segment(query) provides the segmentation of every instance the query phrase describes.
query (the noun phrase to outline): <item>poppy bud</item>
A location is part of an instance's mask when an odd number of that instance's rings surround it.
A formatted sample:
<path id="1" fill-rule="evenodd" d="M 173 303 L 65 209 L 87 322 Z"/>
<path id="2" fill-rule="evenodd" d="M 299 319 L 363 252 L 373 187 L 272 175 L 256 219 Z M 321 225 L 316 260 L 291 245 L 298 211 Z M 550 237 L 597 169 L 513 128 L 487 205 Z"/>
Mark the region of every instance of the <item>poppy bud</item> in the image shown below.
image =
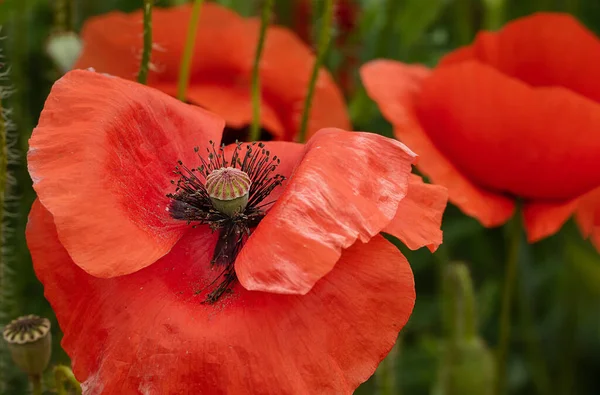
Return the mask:
<path id="1" fill-rule="evenodd" d="M 477 333 L 477 325 L 475 299 L 473 287 L 469 271 L 466 265 L 461 263 L 451 263 L 446 266 L 444 273 L 444 309 L 446 333 L 445 343 L 441 356 L 437 382 L 432 394 L 437 395 L 470 394 L 491 394 L 494 387 L 494 380 L 495 374 L 493 354 Z"/>
<path id="2" fill-rule="evenodd" d="M 16 319 L 10 322 L 3 330 L 3 337 L 7 344 L 14 362 L 22 370 L 32 376 L 39 375 L 43 372 L 49 363 L 51 352 L 51 336 L 50 329 L 51 325 L 48 319 L 39 317 L 35 315 L 28 315 Z"/>
<path id="3" fill-rule="evenodd" d="M 231 216 L 243 211 L 247 205 L 251 183 L 250 177 L 243 171 L 236 168 L 228 167 L 214 170 L 206 177 L 206 188 L 214 208 L 224 214 Z"/>
<path id="4" fill-rule="evenodd" d="M 448 343 L 444 349 L 438 374 L 438 379 L 436 386 L 432 392 L 433 395 L 455 395 L 470 394 L 491 395 L 493 392 L 495 381 L 494 355 L 487 346 L 478 336 L 468 340 L 462 340 Z"/>

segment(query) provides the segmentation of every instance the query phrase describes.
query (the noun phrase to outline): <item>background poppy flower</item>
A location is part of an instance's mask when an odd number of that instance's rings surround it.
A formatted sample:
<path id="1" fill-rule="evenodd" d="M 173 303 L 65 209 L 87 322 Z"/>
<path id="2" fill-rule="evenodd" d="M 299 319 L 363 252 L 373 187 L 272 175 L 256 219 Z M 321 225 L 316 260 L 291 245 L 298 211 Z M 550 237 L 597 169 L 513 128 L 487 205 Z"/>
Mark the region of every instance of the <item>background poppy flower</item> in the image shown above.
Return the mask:
<path id="1" fill-rule="evenodd" d="M 369 94 L 394 126 L 396 136 L 411 146 L 421 157 L 419 168 L 436 183 L 448 187 L 451 201 L 486 226 L 495 226 L 505 223 L 512 215 L 517 197 L 524 201 L 524 218 L 529 241 L 536 241 L 556 232 L 578 207 L 578 199 L 600 185 L 600 168 L 597 164 L 600 153 L 600 75 L 597 67 L 600 50 L 600 41 L 569 15 L 541 13 L 511 22 L 497 33 L 481 32 L 472 45 L 458 49 L 443 58 L 435 69 L 384 60 L 373 61 L 361 69 L 362 78 Z"/>
<path id="2" fill-rule="evenodd" d="M 55 84 L 31 138 L 28 164 L 38 198 L 31 211 L 26 235 L 35 268 L 64 333 L 63 346 L 72 359 L 74 371 L 86 391 L 93 393 L 350 393 L 369 376 L 391 348 L 413 309 L 415 294 L 412 273 L 404 256 L 378 233 L 390 232 L 411 248 L 427 246 L 434 250 L 441 242 L 440 222 L 446 199 L 445 188 L 425 184 L 409 172 L 416 156 L 401 143 L 373 134 L 326 129 L 316 134 L 307 145 L 272 141 L 264 147 L 282 160 L 276 171 L 289 179 L 269 196 L 277 200 L 243 246 L 234 264 L 238 278 L 230 292 L 212 304 L 202 303 L 205 285 L 213 280 L 217 272 L 211 262 L 219 237 L 205 225 L 193 228 L 171 216 L 172 201 L 166 195 L 172 191 L 173 166 L 179 161 L 199 166 L 194 146 L 202 153 L 211 139 L 218 144 L 224 123 L 214 115 L 136 83 L 87 71 L 72 71 Z"/>
<path id="3" fill-rule="evenodd" d="M 252 69 L 261 21 L 256 18 L 244 19 L 232 11 L 215 3 L 205 3 L 202 7 L 193 56 L 190 84 L 187 93 L 187 100 L 222 116 L 230 128 L 243 129 L 252 122 L 252 109 L 250 87 Z M 267 31 L 260 67 L 262 93 L 261 124 L 276 140 L 292 140 L 298 131 L 309 79 L 315 59 L 311 49 L 289 30 L 278 26 L 270 26 Z M 93 68 L 98 71 L 129 79 L 136 79 L 142 51 L 142 11 L 129 14 L 114 12 L 88 19 L 82 30 L 84 49 L 74 68 Z M 185 43 L 192 4 L 166 9 L 157 8 L 153 12 L 153 50 L 151 55 L 152 69 L 149 75 L 148 84 L 171 95 L 176 95 L 180 63 Z M 307 130 L 308 138 L 322 127 L 351 128 L 343 97 L 328 71 L 322 68 L 317 82 Z M 244 139 L 239 132 L 224 137 L 232 143 L 237 138 Z"/>

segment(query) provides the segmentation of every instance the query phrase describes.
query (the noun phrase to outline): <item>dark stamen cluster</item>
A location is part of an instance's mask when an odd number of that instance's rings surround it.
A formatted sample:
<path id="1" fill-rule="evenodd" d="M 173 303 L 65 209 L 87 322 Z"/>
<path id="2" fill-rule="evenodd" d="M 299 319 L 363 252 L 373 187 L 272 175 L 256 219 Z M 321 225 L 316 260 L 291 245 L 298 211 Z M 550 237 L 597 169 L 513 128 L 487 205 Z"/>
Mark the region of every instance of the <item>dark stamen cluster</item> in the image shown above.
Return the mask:
<path id="1" fill-rule="evenodd" d="M 170 182 L 176 186 L 175 192 L 167 195 L 171 200 L 169 211 L 172 217 L 194 225 L 207 225 L 214 231 L 219 231 L 219 237 L 211 264 L 225 267 L 222 272 L 207 288 L 214 286 L 218 279 L 222 278 L 221 282 L 206 298 L 205 302 L 212 303 L 230 289 L 236 279 L 233 264 L 239 252 L 253 229 L 265 215 L 265 208 L 274 201 L 264 202 L 271 192 L 286 179 L 281 175 L 273 173 L 281 161 L 275 156 L 271 157 L 270 153 L 262 143 L 243 144 L 238 142 L 229 162 L 225 155 L 224 144 L 216 149 L 214 142 L 210 141 L 211 148 L 207 148 L 207 159 L 200 155 L 198 146 L 194 148 L 201 165 L 195 168 L 189 168 L 179 160 L 174 172 L 179 178 Z M 246 173 L 251 181 L 247 205 L 243 211 L 232 216 L 226 215 L 215 209 L 205 186 L 207 177 L 212 171 L 228 167 L 237 168 Z"/>

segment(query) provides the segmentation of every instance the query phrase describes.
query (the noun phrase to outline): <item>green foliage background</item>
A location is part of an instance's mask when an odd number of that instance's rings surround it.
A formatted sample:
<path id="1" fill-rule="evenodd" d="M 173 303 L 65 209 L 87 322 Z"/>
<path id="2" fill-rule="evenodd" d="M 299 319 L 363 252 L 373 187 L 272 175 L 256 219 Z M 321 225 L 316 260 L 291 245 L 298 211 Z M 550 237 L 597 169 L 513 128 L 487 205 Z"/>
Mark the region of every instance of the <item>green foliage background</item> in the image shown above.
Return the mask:
<path id="1" fill-rule="evenodd" d="M 600 256 L 589 244 L 581 239 L 573 224 L 569 223 L 559 234 L 534 245 L 524 245 L 520 253 L 519 276 L 513 314 L 513 336 L 509 358 L 509 388 L 511 394 L 600 394 L 600 310 Z M 438 392 L 439 374 L 457 365 L 456 360 L 448 363 L 447 329 L 455 317 L 449 316 L 441 292 L 444 266 L 450 261 L 464 261 L 471 272 L 475 288 L 479 335 L 491 349 L 495 346 L 506 249 L 505 228 L 486 229 L 451 206 L 445 215 L 443 247 L 433 256 L 426 251 L 405 251 L 414 270 L 417 289 L 417 302 L 413 316 L 400 337 L 394 363 L 388 360 L 383 368 L 389 369 L 401 392 L 405 394 L 454 393 L 460 392 Z M 61 0 L 6 0 L 0 4 L 0 19 L 4 68 L 10 68 L 10 82 L 15 92 L 3 101 L 18 129 L 16 147 L 21 153 L 21 161 L 8 169 L 18 181 L 11 193 L 19 202 L 12 210 L 15 216 L 4 216 L 12 235 L 5 242 L 11 260 L 5 264 L 11 271 L 3 281 L 11 286 L 0 290 L 6 297 L 2 302 L 2 321 L 33 312 L 53 319 L 55 342 L 53 363 L 68 363 L 68 358 L 60 348 L 58 326 L 33 271 L 24 237 L 27 214 L 34 197 L 24 158 L 30 133 L 35 125 L 50 87 L 60 74 L 45 53 L 44 46 L 53 29 L 54 7 Z M 560 11 L 572 13 L 596 33 L 600 33 L 600 0 L 357 0 L 363 10 L 352 39 L 359 51 L 360 64 L 379 56 L 433 66 L 444 53 L 472 40 L 478 29 L 499 27 L 508 20 L 538 11 Z M 376 107 L 359 87 L 356 94 L 348 99 L 355 128 L 391 136 L 391 127 L 381 116 Z M 143 0 L 73 0 L 73 25 L 77 32 L 87 17 L 116 9 L 130 11 L 141 7 Z M 0 376 L 0 394 L 23 394 L 27 392 L 27 378 L 8 363 Z M 244 15 L 258 15 L 259 0 L 220 0 L 224 4 L 234 8 Z M 457 373 L 468 388 L 469 380 L 484 374 L 485 364 L 471 363 Z M 290 0 L 276 0 L 279 23 L 288 23 L 292 20 Z M 357 391 L 361 394 L 373 394 L 382 383 L 372 378 Z M 342 54 L 333 48 L 326 59 L 330 68 L 338 67 Z M 484 389 L 464 388 L 460 393 L 484 394 Z M 185 2 L 163 0 L 157 6 Z M 465 361 L 477 361 L 476 357 L 468 353 Z M 320 9 L 320 1 L 313 1 L 316 10 Z"/>

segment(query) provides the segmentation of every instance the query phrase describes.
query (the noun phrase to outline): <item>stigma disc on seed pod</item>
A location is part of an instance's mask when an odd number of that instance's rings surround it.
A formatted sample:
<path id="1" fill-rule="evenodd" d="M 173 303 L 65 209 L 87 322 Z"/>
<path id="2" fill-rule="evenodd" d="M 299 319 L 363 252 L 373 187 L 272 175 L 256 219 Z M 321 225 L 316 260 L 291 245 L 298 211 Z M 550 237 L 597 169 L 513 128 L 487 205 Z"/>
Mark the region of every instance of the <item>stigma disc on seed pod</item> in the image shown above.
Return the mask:
<path id="1" fill-rule="evenodd" d="M 214 170 L 206 177 L 206 188 L 214 208 L 224 214 L 230 216 L 243 212 L 248 202 L 251 180 L 247 173 L 237 168 L 227 167 Z"/>

